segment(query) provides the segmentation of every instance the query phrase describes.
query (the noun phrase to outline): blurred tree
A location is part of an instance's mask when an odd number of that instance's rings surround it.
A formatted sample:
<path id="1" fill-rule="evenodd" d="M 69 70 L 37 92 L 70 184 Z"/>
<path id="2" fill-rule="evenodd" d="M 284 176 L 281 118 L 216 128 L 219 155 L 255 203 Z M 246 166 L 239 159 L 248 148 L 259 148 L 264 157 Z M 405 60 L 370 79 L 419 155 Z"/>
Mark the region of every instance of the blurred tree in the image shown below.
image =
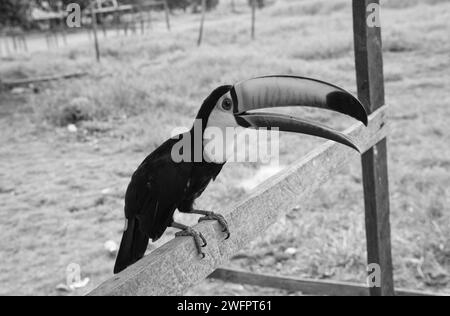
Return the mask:
<path id="1" fill-rule="evenodd" d="M 168 5 L 171 10 L 176 9 L 183 9 L 185 12 L 188 7 L 192 7 L 192 12 L 196 13 L 201 11 L 201 5 L 202 1 L 200 0 L 166 0 L 168 1 Z M 219 4 L 219 0 L 207 0 L 206 2 L 207 10 L 211 10 L 215 8 Z"/>
<path id="2" fill-rule="evenodd" d="M 194 13 L 201 12 L 202 0 L 190 0 L 190 1 L 192 4 Z M 216 8 L 219 3 L 219 0 L 207 0 L 206 3 L 206 9 L 209 11 Z"/>
<path id="3" fill-rule="evenodd" d="M 268 1 L 264 0 L 255 0 L 256 2 L 256 7 L 259 8 L 264 8 L 266 5 Z M 253 0 L 248 0 L 248 4 L 251 8 Z"/>
<path id="4" fill-rule="evenodd" d="M 32 9 L 37 7 L 44 10 L 53 11 L 64 10 L 69 3 L 78 3 L 84 10 L 92 0 L 0 0 L 0 26 L 19 26 L 23 28 L 28 28 L 32 27 L 31 14 Z M 167 0 L 170 9 L 181 9 L 185 10 L 192 5 L 193 12 L 201 12 L 201 0 Z M 211 10 L 217 7 L 219 0 L 206 0 L 207 10 Z M 146 0 L 119 0 L 119 4 L 132 4 L 145 3 Z M 264 0 L 256 0 L 260 2 Z"/>
<path id="5" fill-rule="evenodd" d="M 34 0 L 37 6 L 41 7 L 43 9 L 60 10 L 64 10 L 67 6 L 68 4 L 73 3 L 78 3 L 82 9 L 86 8 L 92 0 Z"/>
<path id="6" fill-rule="evenodd" d="M 0 0 L 0 25 L 17 26 L 21 26 L 25 27 L 29 26 L 29 16 L 32 4 L 32 2 L 28 0 Z"/>
<path id="7" fill-rule="evenodd" d="M 78 3 L 83 10 L 90 2 L 90 0 L 0 0 L 0 25 L 17 26 L 24 28 L 28 28 L 32 27 L 31 14 L 32 9 L 37 7 L 44 10 L 53 11 L 64 10 L 69 3 Z"/>
<path id="8" fill-rule="evenodd" d="M 191 4 L 191 0 L 166 0 L 168 1 L 168 5 L 170 10 L 177 9 L 182 9 L 185 11 Z"/>

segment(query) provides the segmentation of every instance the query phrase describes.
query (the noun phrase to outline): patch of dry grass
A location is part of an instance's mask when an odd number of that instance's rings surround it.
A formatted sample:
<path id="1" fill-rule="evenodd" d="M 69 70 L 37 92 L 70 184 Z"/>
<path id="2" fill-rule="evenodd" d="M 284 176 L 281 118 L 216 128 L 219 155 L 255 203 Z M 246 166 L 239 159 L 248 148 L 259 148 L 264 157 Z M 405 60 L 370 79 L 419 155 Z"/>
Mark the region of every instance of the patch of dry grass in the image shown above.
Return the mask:
<path id="1" fill-rule="evenodd" d="M 104 242 L 110 239 L 120 242 L 124 190 L 131 174 L 142 159 L 165 139 L 176 126 L 189 126 L 203 98 L 216 86 L 267 73 L 288 73 L 323 78 L 355 91 L 350 1 L 279 1 L 258 14 L 257 41 L 249 41 L 249 11 L 244 5 L 240 8 L 244 13 L 233 16 L 225 7 L 209 15 L 206 24 L 204 46 L 196 48 L 198 16 L 175 16 L 173 21 L 174 30 L 169 34 L 160 26 L 143 36 L 102 39 L 102 64 L 95 64 L 91 45 L 20 57 L 0 62 L 0 75 L 18 78 L 75 70 L 89 70 L 93 75 L 87 78 L 42 85 L 37 94 L 0 94 L 0 123 L 2 127 L 0 157 L 0 208 L 3 213 L 0 221 L 1 255 L 0 294 L 56 294 L 55 285 L 63 281 L 66 266 L 73 261 L 81 264 L 84 274 L 93 280 L 88 290 L 110 276 L 113 262 L 103 249 Z M 448 42 L 450 5 L 445 1 L 415 1 L 387 0 L 382 13 L 387 101 L 391 108 L 391 129 L 389 159 L 392 213 L 392 231 L 396 281 L 399 286 L 437 291 L 448 291 L 450 267 L 450 160 L 448 117 L 450 111 Z M 250 270 L 297 276 L 365 282 L 365 243 L 360 163 L 356 153 L 352 163 L 307 201 L 294 210 L 233 260 L 232 265 Z M 240 182 L 255 175 L 259 166 L 252 164 L 230 164 L 199 202 L 200 206 L 216 210 L 235 202 L 246 194 Z M 282 165 L 288 165 L 305 154 L 322 141 L 309 137 L 281 135 Z M 208 281 L 189 293 L 227 294 L 282 293 L 245 286 L 225 285 L 219 282 Z M 301 111 L 301 115 L 344 129 L 352 120 L 316 111 Z M 69 133 L 64 126 L 68 123 L 77 123 L 78 133 Z M 162 241 L 150 247 L 149 251 L 174 236 L 171 230 Z M 192 225 L 197 219 L 182 215 L 182 221 Z M 284 252 L 288 248 L 298 249 L 295 254 Z"/>

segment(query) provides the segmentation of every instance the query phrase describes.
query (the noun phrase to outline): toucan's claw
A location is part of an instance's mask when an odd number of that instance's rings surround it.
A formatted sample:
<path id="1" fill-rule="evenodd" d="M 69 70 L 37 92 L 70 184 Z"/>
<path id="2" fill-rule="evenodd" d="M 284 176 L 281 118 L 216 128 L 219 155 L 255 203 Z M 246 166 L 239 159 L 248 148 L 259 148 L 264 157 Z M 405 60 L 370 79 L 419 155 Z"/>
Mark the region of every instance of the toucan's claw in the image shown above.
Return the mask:
<path id="1" fill-rule="evenodd" d="M 222 215 L 213 213 L 214 212 L 208 212 L 206 216 L 200 218 L 199 221 L 199 222 L 212 220 L 220 222 L 219 223 L 223 228 L 222 232 L 225 233 L 227 233 L 227 237 L 224 239 L 227 240 L 229 239 L 231 234 L 230 233 L 228 224 L 226 220 Z"/>
<path id="2" fill-rule="evenodd" d="M 176 237 L 186 237 L 188 236 L 193 237 L 195 244 L 197 250 L 200 256 L 201 256 L 203 260 L 206 256 L 203 252 L 201 248 L 203 248 L 207 246 L 207 242 L 205 238 L 202 233 L 196 231 L 189 227 L 187 229 L 180 231 L 175 234 Z"/>

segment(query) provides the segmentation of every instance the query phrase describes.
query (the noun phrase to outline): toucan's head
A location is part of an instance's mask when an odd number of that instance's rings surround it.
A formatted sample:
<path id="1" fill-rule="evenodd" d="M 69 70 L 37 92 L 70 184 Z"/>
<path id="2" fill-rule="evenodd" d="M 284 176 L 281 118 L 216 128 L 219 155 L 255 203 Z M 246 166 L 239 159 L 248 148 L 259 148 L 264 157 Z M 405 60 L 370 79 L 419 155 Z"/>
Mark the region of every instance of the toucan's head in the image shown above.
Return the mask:
<path id="1" fill-rule="evenodd" d="M 243 81 L 231 86 L 222 86 L 213 91 L 203 104 L 197 117 L 203 121 L 204 129 L 211 127 L 223 129 L 230 127 L 256 128 L 277 128 L 281 131 L 298 133 L 311 135 L 335 141 L 353 148 L 359 150 L 352 140 L 345 135 L 326 126 L 303 119 L 286 115 L 270 113 L 261 111 L 269 108 L 303 106 L 327 109 L 350 116 L 360 121 L 367 126 L 368 122 L 367 112 L 361 102 L 350 93 L 332 84 L 309 78 L 289 76 L 265 76 Z"/>

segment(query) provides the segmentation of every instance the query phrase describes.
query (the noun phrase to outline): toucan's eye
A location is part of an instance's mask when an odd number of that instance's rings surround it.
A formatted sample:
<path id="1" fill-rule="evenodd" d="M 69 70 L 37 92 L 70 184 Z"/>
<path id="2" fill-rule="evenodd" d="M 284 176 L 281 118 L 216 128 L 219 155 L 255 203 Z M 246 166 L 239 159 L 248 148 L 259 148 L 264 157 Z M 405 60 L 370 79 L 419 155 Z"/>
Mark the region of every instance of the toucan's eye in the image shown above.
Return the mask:
<path id="1" fill-rule="evenodd" d="M 231 99 L 227 98 L 225 98 L 222 103 L 222 109 L 226 111 L 230 111 L 232 108 L 232 103 Z"/>

